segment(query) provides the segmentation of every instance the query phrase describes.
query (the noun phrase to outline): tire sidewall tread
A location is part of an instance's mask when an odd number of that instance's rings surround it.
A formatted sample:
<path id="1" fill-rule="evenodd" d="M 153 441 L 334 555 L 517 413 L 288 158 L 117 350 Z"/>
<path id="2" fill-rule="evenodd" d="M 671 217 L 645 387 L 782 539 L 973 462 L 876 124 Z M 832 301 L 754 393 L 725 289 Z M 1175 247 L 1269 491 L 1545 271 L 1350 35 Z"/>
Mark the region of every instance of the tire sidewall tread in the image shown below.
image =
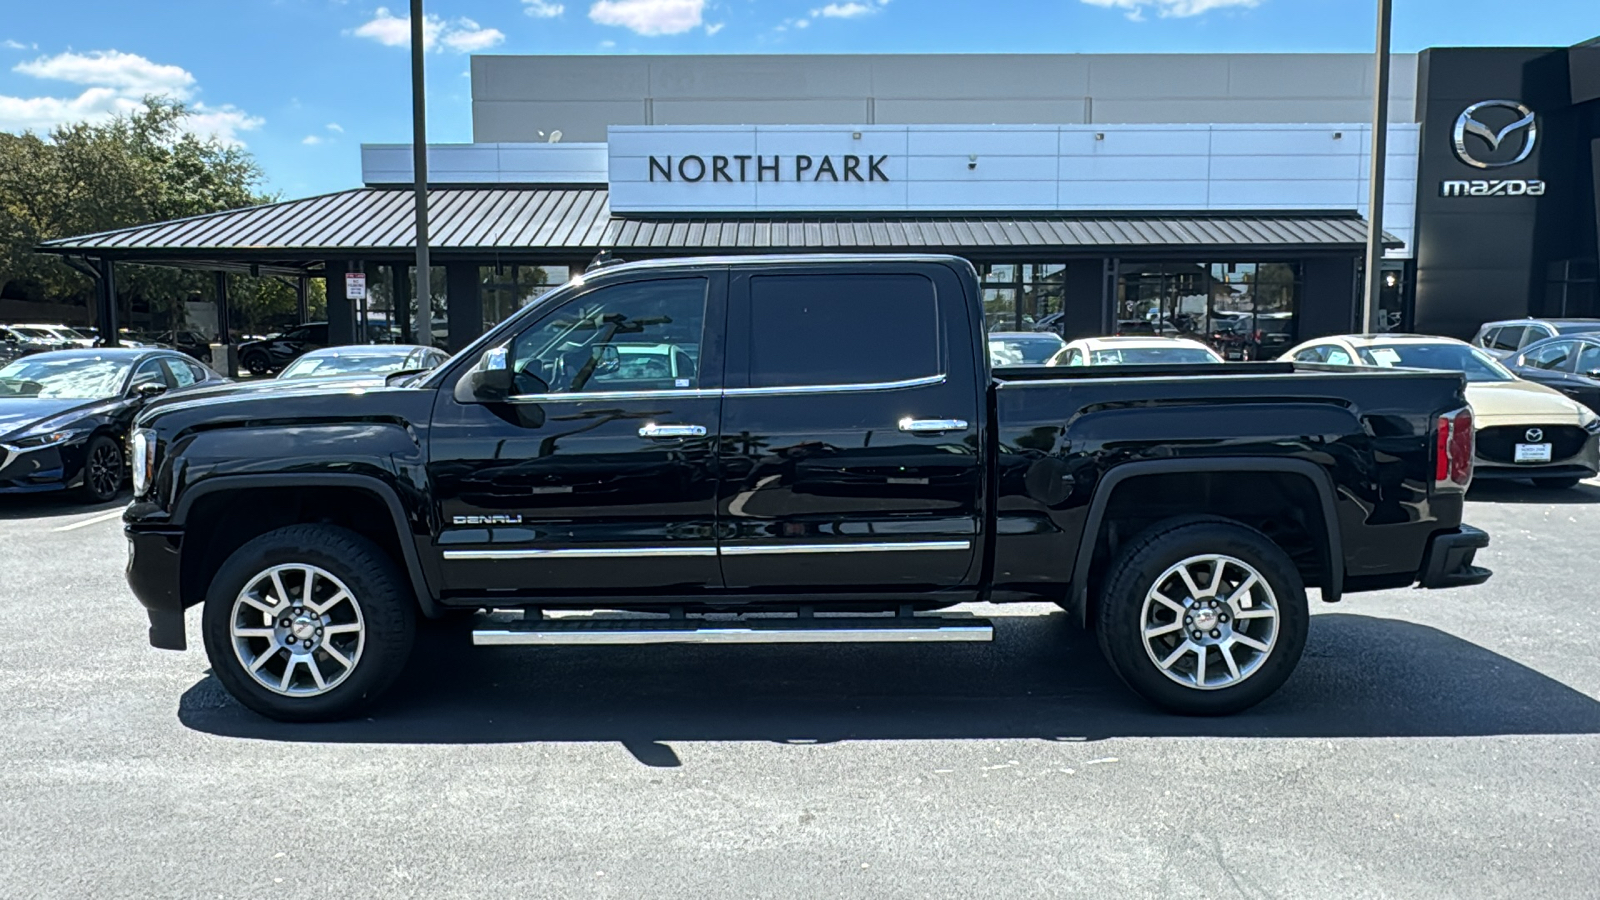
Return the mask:
<path id="1" fill-rule="evenodd" d="M 367 707 L 389 688 L 404 669 L 415 639 L 417 613 L 398 568 L 376 544 L 348 529 L 323 523 L 286 526 L 253 538 L 228 557 L 208 587 L 202 618 L 202 636 L 212 671 L 230 694 L 251 710 L 278 721 L 307 722 L 349 718 Z M 362 654 L 349 678 L 332 690 L 318 696 L 295 698 L 272 692 L 256 682 L 242 667 L 234 652 L 229 625 L 234 601 L 247 580 L 271 566 L 298 563 L 316 565 L 336 575 L 350 590 L 359 604 L 366 630 Z"/>
<path id="2" fill-rule="evenodd" d="M 1306 645 L 1310 615 L 1304 584 L 1291 558 L 1264 534 L 1235 521 L 1217 517 L 1185 517 L 1154 525 L 1120 549 L 1097 603 L 1095 629 L 1102 653 L 1120 678 L 1137 693 L 1164 710 L 1187 715 L 1227 715 L 1254 706 L 1277 690 L 1295 669 Z M 1160 672 L 1149 657 L 1144 646 L 1142 614 L 1145 595 L 1158 575 L 1183 558 L 1211 553 L 1235 556 L 1253 566 L 1267 579 L 1279 606 L 1278 635 L 1272 653 L 1261 669 L 1234 687 L 1205 691 L 1181 686 Z"/>

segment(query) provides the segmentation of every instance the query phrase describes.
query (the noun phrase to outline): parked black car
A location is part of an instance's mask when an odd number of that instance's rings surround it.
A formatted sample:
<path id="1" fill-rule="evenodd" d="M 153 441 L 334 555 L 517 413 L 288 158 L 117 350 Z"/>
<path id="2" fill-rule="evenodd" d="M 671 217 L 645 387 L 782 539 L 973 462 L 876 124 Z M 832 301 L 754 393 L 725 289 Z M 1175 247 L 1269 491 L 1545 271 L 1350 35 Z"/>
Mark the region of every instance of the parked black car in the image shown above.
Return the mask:
<path id="1" fill-rule="evenodd" d="M 220 376 L 195 361 L 174 351 L 139 349 L 81 349 L 33 354 L 0 367 L 0 493 L 31 493 L 80 487 L 87 500 L 98 502 L 113 498 L 125 479 L 124 440 L 129 423 L 149 399 L 169 391 L 222 381 Z"/>
<path id="2" fill-rule="evenodd" d="M 1520 377 L 1558 390 L 1600 413 L 1600 333 L 1575 333 L 1546 339 L 1527 346 L 1506 361 L 1507 366 Z"/>
<path id="3" fill-rule="evenodd" d="M 138 338 L 143 342 L 178 350 L 208 365 L 212 363 L 211 340 L 199 332 L 186 330 L 152 332 L 143 334 Z"/>
<path id="4" fill-rule="evenodd" d="M 240 365 L 257 377 L 277 372 L 304 353 L 329 345 L 328 322 L 313 322 L 291 328 L 285 331 L 257 340 L 244 342 L 238 345 L 237 350 Z"/>
<path id="5" fill-rule="evenodd" d="M 164 399 L 141 415 L 132 438 L 135 498 L 125 515 L 131 588 L 148 612 L 152 645 L 182 649 L 186 607 L 204 603 L 201 632 L 217 680 L 247 707 L 280 720 L 328 719 L 355 714 L 392 684 L 410 653 L 418 618 L 514 609 L 473 622 L 475 645 L 510 645 L 992 640 L 993 626 L 969 615 L 924 613 L 965 602 L 1056 602 L 1093 628 L 1118 675 L 1154 704 L 1188 714 L 1241 710 L 1274 692 L 1296 666 L 1309 634 L 1308 584 L 1329 602 L 1356 591 L 1479 584 L 1491 576 L 1472 562 L 1489 537 L 1461 523 L 1472 464 L 1472 417 L 1460 372 L 1298 366 L 1292 363 L 991 369 L 979 285 L 973 265 L 951 256 L 775 256 L 617 264 L 542 296 L 435 371 L 363 389 L 309 387 Z M 621 609 L 656 617 L 544 619 L 543 611 Z M 788 614 L 733 622 L 700 615 L 728 611 Z"/>

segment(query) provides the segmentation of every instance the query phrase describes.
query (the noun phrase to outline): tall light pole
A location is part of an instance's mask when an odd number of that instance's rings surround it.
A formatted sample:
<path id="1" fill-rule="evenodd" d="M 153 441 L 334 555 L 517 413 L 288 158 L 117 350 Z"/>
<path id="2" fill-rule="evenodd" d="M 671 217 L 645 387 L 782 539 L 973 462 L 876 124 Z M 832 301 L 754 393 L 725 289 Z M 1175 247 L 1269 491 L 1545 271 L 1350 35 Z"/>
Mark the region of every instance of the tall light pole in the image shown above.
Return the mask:
<path id="1" fill-rule="evenodd" d="M 425 46 L 423 0 L 411 0 L 410 7 L 412 84 L 416 270 L 413 292 L 416 300 L 415 319 L 415 340 L 420 344 L 432 345 L 431 287 L 428 216 L 424 62 Z"/>
<path id="2" fill-rule="evenodd" d="M 1362 304 L 1362 320 L 1357 331 L 1366 332 L 1374 328 L 1374 312 L 1378 307 L 1382 289 L 1383 233 L 1383 217 L 1388 117 L 1391 15 L 1391 0 L 1378 0 L 1374 102 L 1368 207 L 1369 230 L 1365 260 L 1365 286 Z"/>

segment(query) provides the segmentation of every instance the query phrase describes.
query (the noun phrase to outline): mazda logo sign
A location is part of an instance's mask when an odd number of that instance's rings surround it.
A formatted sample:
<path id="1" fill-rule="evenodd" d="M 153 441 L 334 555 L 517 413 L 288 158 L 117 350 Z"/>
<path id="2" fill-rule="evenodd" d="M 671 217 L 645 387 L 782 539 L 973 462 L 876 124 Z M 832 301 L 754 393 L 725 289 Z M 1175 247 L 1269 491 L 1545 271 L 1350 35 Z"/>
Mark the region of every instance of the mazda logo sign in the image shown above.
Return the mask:
<path id="1" fill-rule="evenodd" d="M 1519 102 L 1507 100 L 1486 100 L 1470 105 L 1457 118 L 1453 132 L 1453 144 L 1456 155 L 1465 164 L 1479 169 L 1500 168 L 1524 162 L 1534 150 L 1537 138 L 1537 126 L 1534 112 Z M 1514 120 L 1497 130 L 1476 118 L 1481 110 L 1498 110 L 1508 111 Z M 1508 159 L 1492 159 L 1500 155 L 1501 146 L 1520 132 L 1521 147 L 1513 157 Z M 1468 143 L 1469 134 L 1478 139 Z M 1496 121 L 1505 116 L 1495 116 Z"/>
<path id="2" fill-rule="evenodd" d="M 1544 434 L 1541 428 L 1529 428 L 1525 433 L 1525 438 L 1528 443 L 1538 443 L 1543 442 Z"/>

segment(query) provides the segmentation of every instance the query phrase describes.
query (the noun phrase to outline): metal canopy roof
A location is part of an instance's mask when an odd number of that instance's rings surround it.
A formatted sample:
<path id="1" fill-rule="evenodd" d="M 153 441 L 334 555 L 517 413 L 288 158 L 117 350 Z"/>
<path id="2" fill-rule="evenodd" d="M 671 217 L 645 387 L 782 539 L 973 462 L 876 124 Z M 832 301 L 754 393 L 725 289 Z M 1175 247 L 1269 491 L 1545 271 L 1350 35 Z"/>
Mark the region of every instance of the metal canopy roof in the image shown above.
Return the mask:
<path id="1" fill-rule="evenodd" d="M 706 215 L 615 216 L 610 212 L 604 187 L 496 186 L 492 187 L 437 187 L 430 190 L 431 247 L 437 255 L 454 257 L 520 251 L 712 252 L 765 251 L 1121 248 L 1129 251 L 1185 248 L 1352 249 L 1366 242 L 1366 221 L 1350 212 L 1170 213 L 1095 215 L 1048 212 L 977 214 L 929 213 L 793 213 Z M 50 241 L 39 248 L 47 252 L 202 266 L 224 261 L 301 266 L 327 258 L 401 257 L 412 252 L 413 198 L 409 189 L 367 188 Z"/>

